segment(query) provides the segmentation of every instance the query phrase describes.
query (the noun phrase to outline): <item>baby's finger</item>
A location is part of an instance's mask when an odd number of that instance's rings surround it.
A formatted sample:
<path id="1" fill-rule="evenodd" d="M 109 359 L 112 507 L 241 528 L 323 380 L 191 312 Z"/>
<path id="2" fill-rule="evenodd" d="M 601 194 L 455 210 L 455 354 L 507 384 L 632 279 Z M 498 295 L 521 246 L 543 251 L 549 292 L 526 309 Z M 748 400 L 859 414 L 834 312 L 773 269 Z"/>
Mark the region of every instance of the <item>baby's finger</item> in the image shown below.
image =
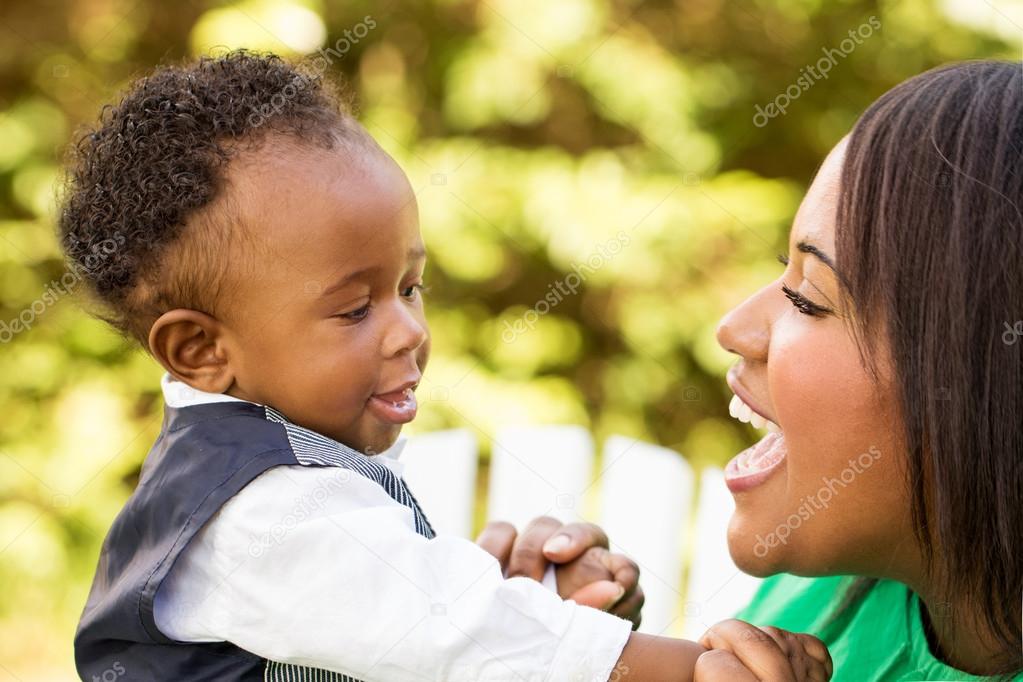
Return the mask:
<path id="1" fill-rule="evenodd" d="M 708 648 L 730 651 L 759 679 L 775 682 L 796 682 L 788 658 L 787 645 L 780 645 L 770 634 L 748 623 L 734 619 L 730 619 L 714 625 L 700 640 L 700 644 Z"/>
<path id="2" fill-rule="evenodd" d="M 793 650 L 799 644 L 791 639 L 790 640 L 791 633 L 773 626 L 762 626 L 759 629 L 772 638 L 782 651 L 787 655 L 791 654 Z"/>
<path id="3" fill-rule="evenodd" d="M 730 651 L 723 649 L 713 649 L 700 655 L 697 660 L 694 672 L 693 682 L 759 682 L 758 678 Z"/>
<path id="4" fill-rule="evenodd" d="M 604 580 L 599 580 L 585 585 L 568 597 L 577 603 L 606 611 L 619 602 L 625 593 L 625 589 L 614 581 Z"/>
<path id="5" fill-rule="evenodd" d="M 638 629 L 641 622 L 642 616 L 641 610 L 645 602 L 645 596 L 642 589 L 638 587 L 633 593 L 624 597 L 610 609 L 610 613 L 624 619 L 632 621 L 634 630 Z"/>
<path id="6" fill-rule="evenodd" d="M 601 557 L 601 561 L 611 574 L 616 582 L 623 586 L 626 590 L 625 594 L 630 595 L 638 586 L 640 574 L 639 566 L 627 556 L 622 554 L 609 552 Z"/>
<path id="7" fill-rule="evenodd" d="M 818 638 L 811 635 L 800 633 L 792 633 L 801 645 L 808 655 L 823 665 L 829 678 L 833 675 L 833 661 L 826 645 Z"/>
<path id="8" fill-rule="evenodd" d="M 800 682 L 804 680 L 810 680 L 814 682 L 826 682 L 831 678 L 830 655 L 822 642 L 814 636 L 798 633 L 794 633 L 771 626 L 766 626 L 761 629 L 775 640 L 781 649 L 786 652 L 795 678 Z"/>

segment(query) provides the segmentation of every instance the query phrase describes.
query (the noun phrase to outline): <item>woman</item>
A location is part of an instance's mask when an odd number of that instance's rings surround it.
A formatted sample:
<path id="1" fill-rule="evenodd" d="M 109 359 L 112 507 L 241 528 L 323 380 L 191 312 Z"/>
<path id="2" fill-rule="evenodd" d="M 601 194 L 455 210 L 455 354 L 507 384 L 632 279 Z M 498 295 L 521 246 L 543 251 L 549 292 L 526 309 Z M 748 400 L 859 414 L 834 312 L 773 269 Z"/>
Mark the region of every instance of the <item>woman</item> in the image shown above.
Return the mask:
<path id="1" fill-rule="evenodd" d="M 1023 76 L 1020 63 L 974 62 L 932 70 L 897 86 L 872 105 L 823 163 L 796 216 L 781 276 L 724 317 L 717 332 L 721 345 L 741 358 L 729 374 L 734 414 L 745 421 L 769 420 L 771 433 L 731 462 L 725 474 L 737 504 L 729 529 L 729 548 L 742 570 L 769 578 L 740 618 L 818 635 L 828 644 L 835 662 L 835 680 L 959 680 L 998 675 L 1022 680 L 1021 625 L 1023 567 L 1023 340 L 1014 332 L 1023 316 Z"/>

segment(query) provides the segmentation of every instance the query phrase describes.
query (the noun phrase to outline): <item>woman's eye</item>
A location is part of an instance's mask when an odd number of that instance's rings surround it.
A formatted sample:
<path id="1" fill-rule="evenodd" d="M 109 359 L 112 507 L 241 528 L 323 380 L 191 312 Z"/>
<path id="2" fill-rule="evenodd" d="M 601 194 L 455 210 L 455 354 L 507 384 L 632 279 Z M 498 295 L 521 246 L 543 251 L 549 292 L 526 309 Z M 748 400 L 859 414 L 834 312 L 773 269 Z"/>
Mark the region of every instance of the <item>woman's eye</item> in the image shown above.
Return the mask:
<path id="1" fill-rule="evenodd" d="M 796 309 L 801 313 L 809 316 L 818 317 L 823 317 L 831 313 L 831 309 L 813 302 L 798 292 L 791 289 L 786 285 L 782 283 L 782 291 Z"/>

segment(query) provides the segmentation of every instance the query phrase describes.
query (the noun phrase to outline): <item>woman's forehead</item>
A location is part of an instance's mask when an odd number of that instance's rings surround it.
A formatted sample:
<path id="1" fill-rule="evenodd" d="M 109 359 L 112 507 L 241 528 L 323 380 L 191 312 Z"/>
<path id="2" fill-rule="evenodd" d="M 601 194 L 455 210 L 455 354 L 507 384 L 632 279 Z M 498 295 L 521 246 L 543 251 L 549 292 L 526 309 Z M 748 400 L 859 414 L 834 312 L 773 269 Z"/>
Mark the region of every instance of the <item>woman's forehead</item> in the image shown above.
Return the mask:
<path id="1" fill-rule="evenodd" d="M 836 214 L 840 192 L 841 173 L 844 160 L 848 137 L 845 137 L 831 150 L 816 174 L 797 212 L 789 242 L 793 244 L 803 241 L 810 241 L 830 252 L 834 251 L 834 242 Z"/>

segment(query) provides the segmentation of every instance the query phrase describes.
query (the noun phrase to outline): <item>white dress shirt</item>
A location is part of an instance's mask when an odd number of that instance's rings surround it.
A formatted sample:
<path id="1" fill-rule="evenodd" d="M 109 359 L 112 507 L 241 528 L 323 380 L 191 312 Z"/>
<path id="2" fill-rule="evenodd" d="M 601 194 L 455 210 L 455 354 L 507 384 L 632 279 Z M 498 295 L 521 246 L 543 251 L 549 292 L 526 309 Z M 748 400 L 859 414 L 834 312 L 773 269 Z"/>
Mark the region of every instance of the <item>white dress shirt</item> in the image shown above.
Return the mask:
<path id="1" fill-rule="evenodd" d="M 155 596 L 154 617 L 161 632 L 174 640 L 199 642 L 228 641 L 265 659 L 345 673 L 369 682 L 539 680 L 602 682 L 608 679 L 631 632 L 631 622 L 561 598 L 528 577 L 504 578 L 497 560 L 468 539 L 440 535 L 430 540 L 416 533 L 411 510 L 390 497 L 377 483 L 350 469 L 287 465 L 266 470 L 221 507 L 181 554 Z M 164 375 L 162 386 L 167 406 L 178 407 L 237 398 L 197 391 Z M 403 464 L 397 459 L 406 441 L 375 457 L 400 476 Z"/>

